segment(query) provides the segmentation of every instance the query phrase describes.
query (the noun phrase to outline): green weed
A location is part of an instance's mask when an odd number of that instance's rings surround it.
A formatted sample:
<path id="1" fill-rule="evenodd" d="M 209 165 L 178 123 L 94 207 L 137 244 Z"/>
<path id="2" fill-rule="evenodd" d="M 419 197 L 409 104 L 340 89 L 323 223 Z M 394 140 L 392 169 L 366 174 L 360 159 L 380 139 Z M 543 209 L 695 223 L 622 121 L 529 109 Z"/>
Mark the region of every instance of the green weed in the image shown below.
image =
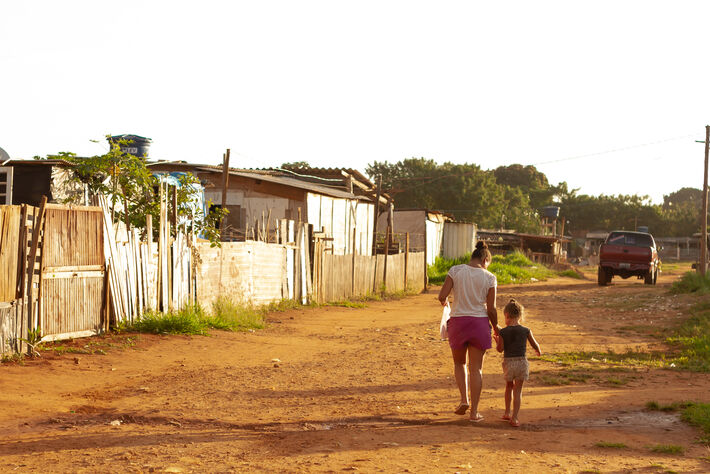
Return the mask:
<path id="1" fill-rule="evenodd" d="M 700 427 L 703 431 L 704 435 L 701 439 L 702 443 L 710 444 L 710 403 L 690 403 L 685 405 L 681 414 L 681 419 L 682 419 L 692 425 Z"/>
<path id="2" fill-rule="evenodd" d="M 623 443 L 605 442 L 602 441 L 595 444 L 596 447 L 605 448 L 607 448 L 624 449 L 628 447 L 627 445 Z"/>
<path id="3" fill-rule="evenodd" d="M 677 445 L 669 445 L 660 444 L 656 445 L 650 447 L 649 449 L 655 453 L 668 454 L 682 454 L 685 452 L 685 448 L 681 446 Z"/>
<path id="4" fill-rule="evenodd" d="M 207 326 L 203 321 L 204 315 L 202 309 L 196 305 L 194 306 L 189 306 L 177 312 L 162 313 L 154 311 L 148 311 L 144 313 L 142 317 L 133 323 L 130 327 L 133 331 L 158 334 L 195 334 L 202 335 L 206 334 Z"/>
<path id="5" fill-rule="evenodd" d="M 516 252 L 504 256 L 498 255 L 494 255 L 488 270 L 495 274 L 499 284 L 524 283 L 534 281 L 541 281 L 556 275 L 571 276 L 566 273 L 571 272 L 575 274 L 574 278 L 582 278 L 577 273 L 572 270 L 567 270 L 563 272 L 555 272 L 542 265 L 536 265 L 521 253 Z M 439 284 L 443 283 L 450 268 L 455 265 L 464 264 L 470 262 L 470 254 L 454 259 L 449 259 L 441 257 L 437 257 L 434 264 L 428 267 L 427 271 L 430 284 Z"/>
<path id="6" fill-rule="evenodd" d="M 674 294 L 691 293 L 702 294 L 706 294 L 710 293 L 710 272 L 703 275 L 694 271 L 685 272 L 682 277 L 671 286 L 670 292 Z"/>
<path id="7" fill-rule="evenodd" d="M 573 269 L 569 269 L 558 273 L 560 275 L 558 276 L 573 278 L 578 279 L 582 279 L 585 277 Z"/>
<path id="8" fill-rule="evenodd" d="M 291 300 L 283 300 L 277 303 L 273 303 L 263 308 L 259 308 L 252 305 L 241 304 L 231 299 L 224 297 L 219 297 L 212 305 L 212 314 L 202 318 L 204 323 L 215 329 L 235 331 L 246 331 L 252 329 L 261 329 L 265 327 L 265 314 L 270 311 L 284 311 L 299 306 Z"/>

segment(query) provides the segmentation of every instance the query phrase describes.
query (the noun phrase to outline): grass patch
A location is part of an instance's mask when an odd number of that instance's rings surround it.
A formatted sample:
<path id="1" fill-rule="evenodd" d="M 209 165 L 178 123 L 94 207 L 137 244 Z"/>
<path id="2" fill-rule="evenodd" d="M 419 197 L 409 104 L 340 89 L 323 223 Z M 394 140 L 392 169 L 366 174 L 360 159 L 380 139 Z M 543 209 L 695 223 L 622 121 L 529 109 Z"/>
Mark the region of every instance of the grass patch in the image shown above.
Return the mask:
<path id="1" fill-rule="evenodd" d="M 265 314 L 270 311 L 284 311 L 291 308 L 291 303 L 285 303 L 281 302 L 259 308 L 251 305 L 244 305 L 224 297 L 216 300 L 212 305 L 212 312 L 208 314 L 200 305 L 187 306 L 181 310 L 167 313 L 149 311 L 131 325 L 122 329 L 146 333 L 167 334 L 207 335 L 209 329 L 213 329 L 233 331 L 242 331 L 265 328 Z"/>
<path id="2" fill-rule="evenodd" d="M 556 272 L 542 265 L 535 264 L 521 253 L 516 252 L 504 256 L 500 255 L 494 255 L 488 270 L 495 274 L 500 285 L 515 283 L 524 283 L 536 281 L 543 281 L 551 277 L 559 275 L 575 278 L 584 278 L 573 270 L 567 270 L 560 272 Z M 442 284 L 450 268 L 455 265 L 464 264 L 470 262 L 470 254 L 452 260 L 438 256 L 434 264 L 426 268 L 430 284 Z"/>
<path id="3" fill-rule="evenodd" d="M 539 380 L 542 384 L 556 386 L 565 385 L 569 385 L 573 383 L 585 383 L 589 380 L 594 378 L 594 375 L 583 372 L 563 372 L 565 371 L 554 374 L 556 375 L 544 375 L 539 377 Z"/>
<path id="4" fill-rule="evenodd" d="M 247 305 L 238 303 L 231 299 L 224 297 L 219 297 L 212 305 L 212 315 L 203 319 L 211 328 L 233 331 L 244 331 L 256 329 L 262 329 L 266 326 L 265 319 L 266 312 L 283 311 L 299 307 L 298 303 L 291 300 L 283 300 L 260 308 L 252 305 Z"/>
<path id="5" fill-rule="evenodd" d="M 686 422 L 703 430 L 704 434 L 700 439 L 701 443 L 710 444 L 710 403 L 686 402 L 675 402 L 665 405 L 660 404 L 655 401 L 650 401 L 645 404 L 646 409 L 652 411 L 675 412 L 680 411 L 681 419 Z"/>
<path id="6" fill-rule="evenodd" d="M 366 308 L 367 306 L 366 302 L 345 300 L 346 301 L 333 302 L 327 303 L 323 306 L 332 306 L 350 308 Z"/>
<path id="7" fill-rule="evenodd" d="M 673 359 L 668 359 L 665 352 L 656 351 L 652 352 L 643 352 L 630 350 L 624 353 L 585 351 L 562 353 L 545 354 L 540 359 L 545 361 L 557 363 L 561 365 L 571 366 L 583 363 L 598 365 L 604 364 L 611 367 L 618 366 L 637 366 L 662 368 L 671 367 Z"/>
<path id="8" fill-rule="evenodd" d="M 710 444 L 710 403 L 691 403 L 684 407 L 681 415 L 681 419 L 694 426 L 700 427 L 703 431 L 704 435 L 701 439 L 702 443 Z"/>
<path id="9" fill-rule="evenodd" d="M 678 329 L 675 336 L 667 338 L 667 342 L 680 348 L 680 354 L 677 364 L 679 367 L 693 371 L 702 372 L 710 372 L 710 303 L 700 303 L 691 308 L 691 317 L 684 321 Z"/>
<path id="10" fill-rule="evenodd" d="M 672 284 L 670 292 L 674 294 L 692 293 L 701 294 L 710 294 L 710 272 L 703 275 L 694 271 L 690 271 L 683 274 L 683 276 L 677 281 Z"/>
<path id="11" fill-rule="evenodd" d="M 655 445 L 649 448 L 652 452 L 664 454 L 684 454 L 685 450 L 684 447 L 677 445 L 670 445 L 661 444 Z"/>
<path id="12" fill-rule="evenodd" d="M 433 265 L 428 266 L 427 271 L 428 279 L 430 284 L 442 284 L 444 281 L 450 268 L 456 265 L 469 263 L 471 254 L 466 255 L 458 258 L 452 259 L 441 257 L 436 257 L 435 262 Z"/>
<path id="13" fill-rule="evenodd" d="M 197 334 L 202 335 L 206 334 L 208 326 L 203 322 L 204 314 L 202 310 L 199 306 L 189 306 L 177 312 L 162 313 L 154 311 L 146 311 L 141 318 L 133 323 L 129 328 L 138 332 L 161 334 Z"/>
<path id="14" fill-rule="evenodd" d="M 584 276 L 572 269 L 569 269 L 558 273 L 559 276 L 572 278 L 579 279 L 584 279 Z"/>
<path id="15" fill-rule="evenodd" d="M 601 441 L 595 444 L 596 447 L 605 448 L 624 449 L 628 447 L 626 444 L 622 443 L 606 442 Z"/>

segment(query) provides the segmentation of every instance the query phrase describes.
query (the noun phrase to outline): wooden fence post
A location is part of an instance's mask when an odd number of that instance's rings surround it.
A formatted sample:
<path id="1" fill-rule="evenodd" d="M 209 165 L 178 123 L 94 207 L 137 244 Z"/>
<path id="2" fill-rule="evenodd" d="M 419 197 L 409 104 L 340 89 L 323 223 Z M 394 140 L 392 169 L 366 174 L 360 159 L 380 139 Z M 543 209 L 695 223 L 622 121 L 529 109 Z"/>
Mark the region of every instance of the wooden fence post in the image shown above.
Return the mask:
<path id="1" fill-rule="evenodd" d="M 408 288 L 408 271 L 409 249 L 409 235 L 408 231 L 405 235 L 405 250 L 404 277 L 404 291 L 406 292 Z"/>
<path id="2" fill-rule="evenodd" d="M 389 249 L 389 244 L 391 228 L 388 224 L 386 231 L 385 246 L 384 264 L 383 271 L 383 277 L 382 294 L 386 293 L 387 289 L 387 271 L 388 267 Z"/>
<path id="3" fill-rule="evenodd" d="M 47 201 L 47 196 L 43 195 L 41 201 L 38 213 L 37 213 L 33 224 L 32 244 L 29 257 L 27 262 L 28 270 L 27 268 L 28 277 L 27 281 L 28 309 L 28 335 L 30 330 L 35 329 L 34 325 L 32 297 L 32 289 L 35 263 L 42 224 L 43 223 L 45 208 Z"/>
<path id="4" fill-rule="evenodd" d="M 354 226 L 353 230 L 352 251 L 352 257 L 351 280 L 351 293 L 350 298 L 354 297 L 355 293 L 355 278 L 356 256 L 356 232 L 357 230 Z"/>

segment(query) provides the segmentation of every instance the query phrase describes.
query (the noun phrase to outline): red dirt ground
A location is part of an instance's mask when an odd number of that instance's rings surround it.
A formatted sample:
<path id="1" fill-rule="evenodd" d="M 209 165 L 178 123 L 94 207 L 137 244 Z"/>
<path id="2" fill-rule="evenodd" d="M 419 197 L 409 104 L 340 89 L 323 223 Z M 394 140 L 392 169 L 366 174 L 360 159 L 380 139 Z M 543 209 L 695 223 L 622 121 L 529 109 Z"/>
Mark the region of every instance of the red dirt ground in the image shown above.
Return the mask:
<path id="1" fill-rule="evenodd" d="M 476 425 L 452 413 L 458 402 L 447 343 L 438 339 L 440 307 L 435 299 L 437 287 L 424 294 L 395 301 L 369 303 L 365 309 L 334 307 L 311 308 L 271 314 L 268 329 L 245 333 L 214 332 L 208 337 L 167 337 L 130 334 L 112 335 L 56 344 L 54 352 L 44 351 L 41 358 L 0 365 L 0 472 L 216 472 L 247 471 L 484 472 L 709 472 L 710 449 L 696 442 L 701 432 L 680 421 L 677 414 L 645 411 L 645 402 L 710 401 L 710 377 L 703 374 L 639 367 L 618 373 L 603 365 L 569 367 L 532 357 L 530 381 L 525 385 L 520 428 L 514 429 L 500 420 L 503 404 L 501 355 L 490 350 L 484 365 L 484 388 L 480 409 L 486 420 Z M 585 350 L 611 351 L 663 349 L 661 341 L 647 332 L 679 323 L 694 299 L 668 295 L 668 286 L 687 266 L 663 274 L 655 288 L 636 280 L 618 281 L 602 289 L 592 280 L 559 279 L 499 288 L 499 307 L 513 295 L 526 306 L 528 326 L 532 328 L 545 353 Z M 684 446 L 684 455 L 656 454 L 648 448 L 661 444 Z M 554 385 L 575 370 L 587 378 L 567 385 Z M 596 447 L 597 443 L 623 443 L 626 449 Z"/>

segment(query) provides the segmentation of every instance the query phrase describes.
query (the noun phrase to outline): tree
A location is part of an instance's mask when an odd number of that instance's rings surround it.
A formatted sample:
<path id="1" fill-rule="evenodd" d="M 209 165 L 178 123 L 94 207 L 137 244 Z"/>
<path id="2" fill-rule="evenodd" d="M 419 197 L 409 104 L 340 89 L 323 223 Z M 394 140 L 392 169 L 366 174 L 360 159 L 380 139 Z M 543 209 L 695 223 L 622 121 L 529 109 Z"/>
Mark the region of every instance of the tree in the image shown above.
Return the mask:
<path id="1" fill-rule="evenodd" d="M 106 196 L 113 208 L 122 207 L 120 214 L 114 214 L 114 219 L 123 221 L 132 227 L 145 228 L 147 215 L 153 215 L 153 222 L 159 222 L 160 204 L 156 194 L 160 181 L 147 166 L 146 159 L 122 151 L 120 146 L 129 144 L 126 140 L 110 141 L 110 149 L 106 154 L 89 157 L 78 157 L 74 154 L 66 151 L 46 158 L 60 158 L 72 163 L 72 178 L 75 182 L 85 184 L 91 194 L 102 194 Z M 187 173 L 179 178 L 180 185 L 176 188 L 177 200 L 177 215 L 186 217 L 190 229 L 208 238 L 213 245 L 219 245 L 220 234 L 217 223 L 228 211 L 217 208 L 206 214 L 194 215 L 195 203 L 198 199 L 199 187 L 194 185 L 200 182 L 194 175 Z M 170 199 L 167 204 L 172 208 L 172 203 Z"/>
<path id="2" fill-rule="evenodd" d="M 308 162 L 304 161 L 297 161 L 295 162 L 286 162 L 281 165 L 280 168 L 293 171 L 296 171 L 300 169 L 309 168 L 311 167 Z"/>

